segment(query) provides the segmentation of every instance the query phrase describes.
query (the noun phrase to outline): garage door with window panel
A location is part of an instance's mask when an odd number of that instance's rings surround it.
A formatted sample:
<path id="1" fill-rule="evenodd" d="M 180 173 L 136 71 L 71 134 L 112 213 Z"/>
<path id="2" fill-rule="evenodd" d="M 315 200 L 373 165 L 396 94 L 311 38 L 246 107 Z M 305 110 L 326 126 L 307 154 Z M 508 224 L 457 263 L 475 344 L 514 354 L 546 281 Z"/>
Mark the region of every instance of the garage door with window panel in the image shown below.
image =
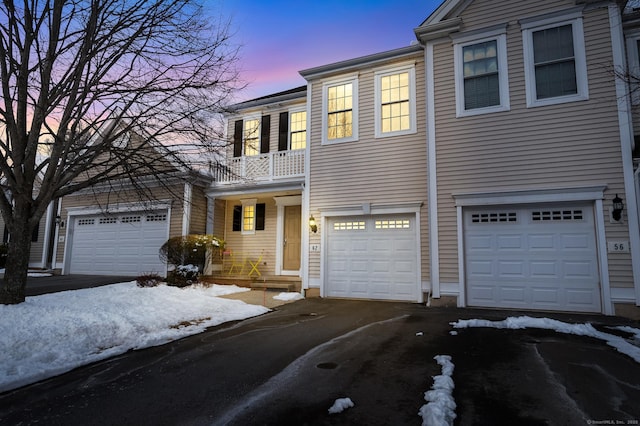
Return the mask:
<path id="1" fill-rule="evenodd" d="M 347 298 L 418 301 L 417 252 L 415 215 L 401 214 L 402 215 L 366 216 L 328 219 L 325 292 L 327 296 Z"/>
<path id="2" fill-rule="evenodd" d="M 601 312 L 599 276 L 593 209 L 591 205 L 546 206 L 525 206 L 510 208 L 465 209 L 464 224 L 466 294 L 467 306 L 494 307 L 590 312 Z"/>
<path id="3" fill-rule="evenodd" d="M 81 216 L 76 217 L 73 224 L 69 270 L 71 274 L 126 275 L 135 276 L 147 273 L 158 273 L 162 275 L 166 272 L 166 265 L 159 259 L 159 249 L 168 238 L 168 215 L 167 210 L 146 213 L 136 212 L 122 214 Z"/>

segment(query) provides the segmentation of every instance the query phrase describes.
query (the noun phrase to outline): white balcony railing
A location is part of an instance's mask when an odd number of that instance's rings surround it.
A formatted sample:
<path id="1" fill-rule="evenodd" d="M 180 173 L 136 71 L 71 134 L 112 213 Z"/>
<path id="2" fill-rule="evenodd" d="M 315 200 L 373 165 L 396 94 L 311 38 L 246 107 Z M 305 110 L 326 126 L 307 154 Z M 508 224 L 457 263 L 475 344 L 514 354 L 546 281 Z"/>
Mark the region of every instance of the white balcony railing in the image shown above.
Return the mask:
<path id="1" fill-rule="evenodd" d="M 290 151 L 282 151 L 251 156 L 236 157 L 227 159 L 226 163 L 218 164 L 215 171 L 215 180 L 218 184 L 252 182 L 263 181 L 270 181 L 304 176 L 305 170 L 305 150 L 294 150 Z"/>

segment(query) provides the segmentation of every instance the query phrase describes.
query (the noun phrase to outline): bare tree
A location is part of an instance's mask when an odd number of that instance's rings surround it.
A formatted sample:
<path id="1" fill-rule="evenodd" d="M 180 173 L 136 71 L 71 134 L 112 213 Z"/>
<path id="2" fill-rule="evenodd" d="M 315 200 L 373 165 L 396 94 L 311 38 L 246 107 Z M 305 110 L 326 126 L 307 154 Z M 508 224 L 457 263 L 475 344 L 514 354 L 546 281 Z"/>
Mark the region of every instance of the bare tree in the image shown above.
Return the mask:
<path id="1" fill-rule="evenodd" d="M 187 165 L 176 146 L 189 141 L 189 150 L 205 148 L 208 142 L 216 139 L 212 126 L 213 118 L 237 87 L 237 50 L 231 42 L 228 22 L 205 15 L 203 7 L 194 0 L 27 0 L 20 2 L 3 0 L 0 10 L 0 76 L 3 83 L 0 107 L 0 210 L 10 235 L 4 282 L 0 288 L 0 304 L 14 304 L 24 301 L 32 232 L 51 201 L 83 189 L 122 178 L 134 181 L 141 174 L 161 179 L 168 163 Z M 165 148 L 161 155 L 152 155 L 161 146 Z M 134 134 L 138 143 L 129 143 Z"/>

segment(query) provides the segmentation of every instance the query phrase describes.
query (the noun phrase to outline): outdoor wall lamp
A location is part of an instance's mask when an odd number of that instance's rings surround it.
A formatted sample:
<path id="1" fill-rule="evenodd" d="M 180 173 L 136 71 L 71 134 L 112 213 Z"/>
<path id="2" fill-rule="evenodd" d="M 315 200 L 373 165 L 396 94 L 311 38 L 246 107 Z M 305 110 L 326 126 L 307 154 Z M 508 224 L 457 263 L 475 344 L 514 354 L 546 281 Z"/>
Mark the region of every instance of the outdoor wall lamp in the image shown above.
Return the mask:
<path id="1" fill-rule="evenodd" d="M 616 194 L 615 198 L 612 201 L 613 210 L 612 211 L 612 216 L 615 221 L 620 221 L 621 219 L 624 206 L 623 200 Z"/>
<path id="2" fill-rule="evenodd" d="M 309 219 L 309 223 L 310 229 L 313 233 L 317 233 L 317 231 L 318 227 L 315 219 L 312 214 Z"/>

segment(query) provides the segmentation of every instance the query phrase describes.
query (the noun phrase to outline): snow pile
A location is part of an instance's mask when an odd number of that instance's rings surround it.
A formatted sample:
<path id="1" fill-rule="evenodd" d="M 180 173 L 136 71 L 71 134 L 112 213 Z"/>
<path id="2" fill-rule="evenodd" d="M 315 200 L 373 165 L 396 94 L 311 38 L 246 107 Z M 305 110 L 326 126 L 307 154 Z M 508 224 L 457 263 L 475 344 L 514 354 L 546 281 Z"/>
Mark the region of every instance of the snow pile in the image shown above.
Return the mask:
<path id="1" fill-rule="evenodd" d="M 340 413 L 346 409 L 349 408 L 354 407 L 354 404 L 351 399 L 347 397 L 348 398 L 342 398 L 336 399 L 333 405 L 328 410 L 329 414 L 333 414 Z"/>
<path id="2" fill-rule="evenodd" d="M 604 341 L 610 346 L 640 363 L 640 347 L 634 345 L 625 339 L 621 337 L 599 331 L 593 327 L 590 323 L 578 324 L 572 324 L 548 318 L 536 318 L 525 316 L 519 317 L 509 317 L 501 321 L 493 321 L 480 319 L 458 320 L 460 321 L 449 323 L 455 328 L 483 327 L 502 329 L 514 329 L 535 328 L 551 330 L 562 333 L 593 337 Z M 634 335 L 636 339 L 640 334 L 640 330 L 625 326 L 625 327 L 617 327 L 621 330 Z"/>
<path id="3" fill-rule="evenodd" d="M 452 393 L 455 386 L 452 377 L 454 369 L 454 365 L 451 361 L 451 357 L 447 355 L 438 355 L 433 357 L 442 368 L 442 374 L 433 377 L 434 383 L 430 391 L 425 392 L 425 399 L 428 403 L 422 406 L 418 414 L 423 418 L 422 426 L 452 426 L 456 416 L 455 412 L 456 406 Z"/>
<path id="4" fill-rule="evenodd" d="M 27 297 L 24 303 L 16 305 L 0 305 L 0 352 L 2 359 L 0 366 L 0 392 L 38 381 L 70 370 L 79 366 L 124 353 L 129 350 L 159 345 L 190 335 L 199 333 L 210 327 L 229 321 L 239 320 L 265 313 L 269 310 L 262 306 L 250 305 L 238 300 L 223 299 L 217 296 L 249 290 L 233 286 L 196 286 L 181 288 L 162 285 L 151 288 L 139 288 L 135 281 L 99 287 Z"/>
<path id="5" fill-rule="evenodd" d="M 301 293 L 295 292 L 282 292 L 275 296 L 273 296 L 273 299 L 277 300 L 286 301 L 292 301 L 304 299 L 304 298 Z"/>

